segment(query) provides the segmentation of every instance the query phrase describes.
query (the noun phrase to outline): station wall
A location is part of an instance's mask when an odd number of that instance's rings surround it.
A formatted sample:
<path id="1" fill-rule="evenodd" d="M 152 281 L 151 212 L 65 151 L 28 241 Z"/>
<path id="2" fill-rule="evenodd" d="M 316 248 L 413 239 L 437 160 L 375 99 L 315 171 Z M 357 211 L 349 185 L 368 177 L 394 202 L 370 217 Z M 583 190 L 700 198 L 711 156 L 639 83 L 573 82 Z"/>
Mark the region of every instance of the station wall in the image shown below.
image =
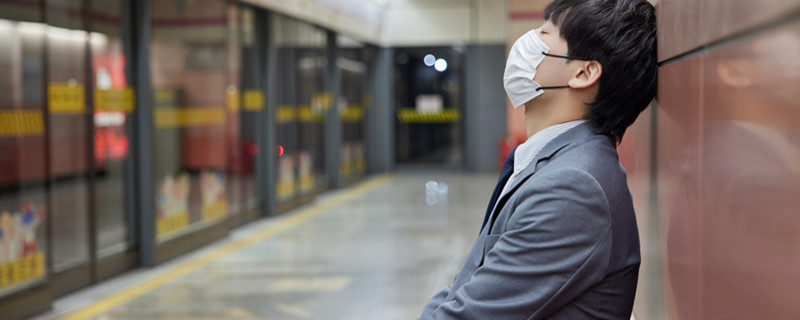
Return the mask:
<path id="1" fill-rule="evenodd" d="M 796 319 L 800 316 L 800 169 L 800 3 L 793 1 L 714 1 L 662 0 L 657 2 L 660 71 L 657 99 L 638 119 L 626 135 L 620 148 L 621 161 L 628 171 L 640 229 L 643 259 L 634 314 L 640 319 Z"/>

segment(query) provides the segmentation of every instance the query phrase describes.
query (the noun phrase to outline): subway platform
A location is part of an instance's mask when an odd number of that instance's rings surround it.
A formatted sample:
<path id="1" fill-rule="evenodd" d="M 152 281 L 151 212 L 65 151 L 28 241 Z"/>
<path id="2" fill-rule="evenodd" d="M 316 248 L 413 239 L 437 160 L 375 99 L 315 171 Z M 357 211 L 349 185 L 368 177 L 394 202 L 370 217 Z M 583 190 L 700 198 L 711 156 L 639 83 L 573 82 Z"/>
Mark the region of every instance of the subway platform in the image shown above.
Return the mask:
<path id="1" fill-rule="evenodd" d="M 551 0 L 0 0 L 0 320 L 60 319 L 414 319 L 431 296 L 454 279 L 475 239 L 505 156 L 530 137 L 525 112 L 505 90 L 505 70 L 517 39 L 547 24 L 545 13 Z M 635 210 L 641 259 L 632 314 L 644 320 L 800 319 L 800 1 L 606 0 L 610 3 L 653 4 L 656 40 L 639 43 L 656 57 L 644 69 L 624 63 L 627 72 L 657 67 L 657 81 L 633 81 L 626 76 L 624 84 L 656 84 L 656 96 L 629 127 L 617 148 Z M 564 47 L 550 46 L 549 56 L 571 55 L 569 40 Z"/>
<path id="2" fill-rule="evenodd" d="M 201 249 L 151 269 L 137 270 L 56 300 L 51 311 L 34 319 L 363 319 L 412 319 L 418 316 L 429 297 L 448 284 L 460 267 L 479 230 L 484 211 L 496 179 L 494 174 L 433 174 L 421 172 L 374 176 L 348 188 L 326 194 L 312 203 L 276 218 L 264 219 L 233 231 L 230 236 Z"/>

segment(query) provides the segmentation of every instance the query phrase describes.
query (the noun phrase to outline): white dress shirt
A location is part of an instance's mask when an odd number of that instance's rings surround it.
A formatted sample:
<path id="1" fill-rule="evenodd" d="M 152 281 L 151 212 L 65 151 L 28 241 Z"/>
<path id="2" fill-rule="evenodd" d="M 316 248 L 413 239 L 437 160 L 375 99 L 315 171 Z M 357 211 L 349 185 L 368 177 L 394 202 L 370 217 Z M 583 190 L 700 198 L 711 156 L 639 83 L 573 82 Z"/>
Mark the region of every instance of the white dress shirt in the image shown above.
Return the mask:
<path id="1" fill-rule="evenodd" d="M 531 136 L 528 140 L 516 148 L 513 164 L 513 172 L 505 184 L 500 196 L 502 198 L 509 190 L 519 175 L 533 160 L 538 154 L 549 142 L 570 129 L 587 121 L 588 120 L 577 120 L 551 126 L 544 129 Z"/>

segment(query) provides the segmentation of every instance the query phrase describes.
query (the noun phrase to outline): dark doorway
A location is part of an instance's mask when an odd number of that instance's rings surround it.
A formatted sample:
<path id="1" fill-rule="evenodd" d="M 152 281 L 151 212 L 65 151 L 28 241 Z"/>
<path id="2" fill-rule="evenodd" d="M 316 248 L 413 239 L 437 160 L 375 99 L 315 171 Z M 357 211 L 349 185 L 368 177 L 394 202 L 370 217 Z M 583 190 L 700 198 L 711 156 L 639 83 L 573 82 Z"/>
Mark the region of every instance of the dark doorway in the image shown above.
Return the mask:
<path id="1" fill-rule="evenodd" d="M 430 165 L 460 168 L 463 163 L 463 128 L 462 124 L 463 98 L 463 69 L 464 49 L 457 47 L 429 47 L 427 48 L 398 48 L 395 52 L 395 70 L 394 74 L 395 108 L 397 116 L 396 135 L 397 139 L 396 150 L 396 160 L 399 165 Z"/>

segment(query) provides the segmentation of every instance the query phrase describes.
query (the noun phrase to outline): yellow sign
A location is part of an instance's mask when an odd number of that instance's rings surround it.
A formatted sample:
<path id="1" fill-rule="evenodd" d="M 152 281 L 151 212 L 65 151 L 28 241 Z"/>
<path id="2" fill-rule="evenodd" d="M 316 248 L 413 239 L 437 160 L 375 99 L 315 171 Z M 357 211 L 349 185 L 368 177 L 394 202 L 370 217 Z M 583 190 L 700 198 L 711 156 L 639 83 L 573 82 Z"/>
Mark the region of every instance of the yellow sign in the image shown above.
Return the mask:
<path id="1" fill-rule="evenodd" d="M 313 190 L 315 186 L 315 179 L 313 174 L 302 174 L 299 180 L 299 187 L 300 191 L 304 193 L 309 192 Z"/>
<path id="2" fill-rule="evenodd" d="M 325 110 L 330 108 L 333 104 L 333 96 L 329 93 L 325 92 L 321 92 L 313 95 L 311 100 L 311 104 L 312 108 Z"/>
<path id="3" fill-rule="evenodd" d="M 345 176 L 350 174 L 351 172 L 351 164 L 348 162 L 342 162 L 340 166 L 340 174 Z"/>
<path id="4" fill-rule="evenodd" d="M 232 90 L 226 94 L 226 100 L 228 109 L 235 112 L 240 110 L 240 95 L 238 91 Z"/>
<path id="5" fill-rule="evenodd" d="M 95 101 L 95 110 L 106 111 L 123 111 L 127 113 L 133 112 L 134 108 L 134 91 L 130 88 L 123 89 L 95 89 L 94 93 Z"/>
<path id="6" fill-rule="evenodd" d="M 158 128 L 170 128 L 193 127 L 210 126 L 223 125 L 225 122 L 225 110 L 218 107 L 213 108 L 199 107 L 194 108 L 156 109 L 154 115 L 155 126 Z"/>
<path id="7" fill-rule="evenodd" d="M 279 200 L 285 200 L 291 197 L 295 194 L 295 165 L 294 156 L 287 154 L 280 157 L 278 161 L 278 180 L 276 188 L 276 195 Z"/>
<path id="8" fill-rule="evenodd" d="M 326 116 L 325 112 L 314 112 L 310 107 L 306 105 L 299 106 L 299 118 L 301 122 L 324 122 Z"/>
<path id="9" fill-rule="evenodd" d="M 412 108 L 406 108 L 398 110 L 397 116 L 401 123 L 453 123 L 461 121 L 461 112 L 453 109 L 447 109 L 440 112 L 421 113 Z"/>
<path id="10" fill-rule="evenodd" d="M 85 105 L 84 88 L 82 85 L 74 83 L 50 83 L 48 86 L 48 104 L 51 114 L 83 114 L 85 111 Z"/>
<path id="11" fill-rule="evenodd" d="M 286 123 L 294 121 L 296 118 L 296 109 L 292 106 L 279 106 L 276 111 L 276 123 Z"/>
<path id="12" fill-rule="evenodd" d="M 159 217 L 157 224 L 157 236 L 162 236 L 162 235 L 181 230 L 187 227 L 189 223 L 189 217 L 188 212 L 183 212 L 178 214 L 170 216 Z"/>
<path id="13" fill-rule="evenodd" d="M 262 91 L 258 90 L 244 90 L 244 111 L 259 111 L 263 110 L 264 106 L 264 95 Z"/>
<path id="14" fill-rule="evenodd" d="M 42 114 L 39 110 L 0 110 L 0 137 L 27 136 L 36 136 L 44 134 L 44 128 Z"/>
<path id="15" fill-rule="evenodd" d="M 43 277 L 45 273 L 44 254 L 40 252 L 6 263 L 0 264 L 0 291 L 4 288 L 19 284 L 36 280 Z"/>
<path id="16" fill-rule="evenodd" d="M 211 221 L 220 219 L 226 217 L 228 213 L 228 204 L 226 200 L 222 200 L 208 205 L 204 205 L 202 209 L 202 217 L 203 221 Z"/>
<path id="17" fill-rule="evenodd" d="M 364 117 L 364 109 L 359 106 L 353 106 L 339 111 L 339 116 L 342 122 L 353 123 L 357 123 L 362 121 Z"/>
<path id="18" fill-rule="evenodd" d="M 356 161 L 355 167 L 356 167 L 357 172 L 361 173 L 365 172 L 366 168 L 366 163 L 364 158 L 363 157 L 359 157 Z"/>
<path id="19" fill-rule="evenodd" d="M 285 180 L 281 180 L 277 183 L 276 190 L 276 194 L 277 198 L 281 199 L 285 199 L 289 198 L 294 195 L 295 191 L 295 181 L 287 179 Z"/>
<path id="20" fill-rule="evenodd" d="M 226 187 L 225 176 L 223 173 L 212 171 L 204 171 L 200 177 L 200 185 L 202 204 L 201 216 L 203 221 L 211 221 L 220 219 L 226 217 L 228 214 L 228 203 L 225 191 Z"/>

